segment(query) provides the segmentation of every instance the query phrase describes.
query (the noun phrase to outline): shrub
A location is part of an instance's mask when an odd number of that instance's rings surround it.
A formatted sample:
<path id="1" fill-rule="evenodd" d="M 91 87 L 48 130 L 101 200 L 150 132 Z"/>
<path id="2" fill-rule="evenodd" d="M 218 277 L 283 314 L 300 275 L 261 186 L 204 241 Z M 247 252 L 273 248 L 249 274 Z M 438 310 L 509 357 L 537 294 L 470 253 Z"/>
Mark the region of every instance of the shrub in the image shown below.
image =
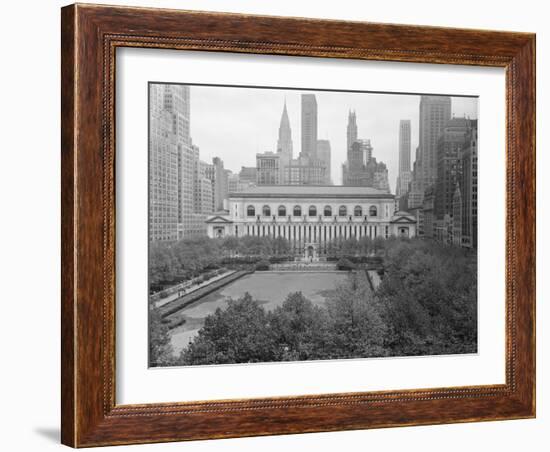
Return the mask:
<path id="1" fill-rule="evenodd" d="M 294 257 L 293 255 L 280 255 L 276 256 L 272 256 L 269 258 L 269 262 L 272 263 L 279 263 L 291 261 L 295 258 Z"/>
<path id="2" fill-rule="evenodd" d="M 267 260 L 260 260 L 256 265 L 256 270 L 259 271 L 265 271 L 269 270 L 270 266 L 270 262 Z"/>
<path id="3" fill-rule="evenodd" d="M 355 264 L 352 263 L 349 259 L 343 258 L 344 259 L 340 259 L 337 263 L 337 269 L 339 270 L 346 271 L 350 271 L 354 269 L 355 269 Z"/>

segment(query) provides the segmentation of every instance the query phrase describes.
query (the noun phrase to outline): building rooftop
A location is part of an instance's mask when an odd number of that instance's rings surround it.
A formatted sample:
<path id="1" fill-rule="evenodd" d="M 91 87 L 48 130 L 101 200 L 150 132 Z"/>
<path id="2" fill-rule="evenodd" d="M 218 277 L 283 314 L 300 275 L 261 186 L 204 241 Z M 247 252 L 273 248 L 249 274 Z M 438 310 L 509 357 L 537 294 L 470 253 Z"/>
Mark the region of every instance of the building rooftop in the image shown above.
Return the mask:
<path id="1" fill-rule="evenodd" d="M 370 187 L 357 186 L 319 185 L 263 185 L 249 188 L 244 191 L 234 193 L 230 193 L 230 197 L 235 198 L 337 198 L 378 198 L 393 199 L 395 195 Z"/>

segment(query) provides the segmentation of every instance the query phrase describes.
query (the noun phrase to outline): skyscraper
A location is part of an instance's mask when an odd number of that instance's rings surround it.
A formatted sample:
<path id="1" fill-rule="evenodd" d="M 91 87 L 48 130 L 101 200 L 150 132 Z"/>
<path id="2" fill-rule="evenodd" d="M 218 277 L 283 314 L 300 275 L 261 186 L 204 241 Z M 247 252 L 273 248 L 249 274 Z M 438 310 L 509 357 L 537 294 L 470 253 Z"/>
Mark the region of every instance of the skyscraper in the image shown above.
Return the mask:
<path id="1" fill-rule="evenodd" d="M 162 86 L 164 87 L 164 109 L 172 115 L 173 132 L 175 137 L 178 155 L 178 170 L 179 174 L 178 189 L 178 197 L 179 209 L 178 213 L 179 233 L 179 239 L 189 233 L 195 227 L 192 223 L 193 203 L 194 194 L 193 189 L 194 157 L 190 134 L 190 90 L 188 86 L 182 85 L 173 85 L 167 84 Z"/>
<path id="2" fill-rule="evenodd" d="M 317 104 L 315 94 L 301 94 L 301 150 L 298 158 L 293 158 L 291 131 L 286 104 L 284 106 L 279 129 L 279 136 L 277 146 L 277 154 L 267 153 L 257 155 L 257 176 L 258 184 L 318 185 L 324 185 L 330 183 L 330 144 L 326 142 L 321 143 L 321 158 L 318 153 L 318 145 Z M 275 176 L 275 168 L 278 168 L 279 176 Z"/>
<path id="3" fill-rule="evenodd" d="M 322 161 L 326 169 L 325 178 L 325 184 L 332 184 L 331 173 L 331 146 L 329 140 L 318 140 L 317 145 L 317 156 L 320 161 Z"/>
<path id="4" fill-rule="evenodd" d="M 367 166 L 372 158 L 372 147 L 369 139 L 356 139 L 351 144 L 347 154 L 347 161 L 344 167 L 343 180 L 343 185 L 354 186 L 372 186 L 372 175 L 367 170 Z"/>
<path id="5" fill-rule="evenodd" d="M 467 143 L 461 152 L 461 176 L 460 185 L 462 197 L 462 226 L 461 230 L 462 238 L 462 246 L 473 248 L 477 248 L 477 221 L 478 199 L 478 168 L 477 125 L 477 120 L 472 120 L 471 127 L 467 139 Z"/>
<path id="6" fill-rule="evenodd" d="M 272 152 L 267 152 L 256 155 L 257 167 L 257 185 L 277 185 L 281 184 L 281 178 L 282 174 L 281 169 L 281 154 L 277 154 Z"/>
<path id="7" fill-rule="evenodd" d="M 194 204 L 193 184 L 195 167 L 194 162 L 194 154 L 190 134 L 190 94 L 189 87 L 184 85 L 152 84 L 150 88 L 150 101 L 151 105 L 150 120 L 150 211 L 149 215 L 150 219 L 151 240 L 174 240 L 180 238 L 193 228 L 191 224 Z M 176 237 L 174 237 L 172 224 L 174 193 L 176 202 Z"/>
<path id="8" fill-rule="evenodd" d="M 447 123 L 451 118 L 451 98 L 443 96 L 421 96 L 419 124 L 420 125 L 419 136 L 419 146 L 421 154 L 421 172 L 420 176 L 423 182 L 424 189 L 434 183 L 437 177 L 437 149 L 438 141 Z"/>
<path id="9" fill-rule="evenodd" d="M 224 167 L 223 161 L 218 157 L 214 157 L 212 161 L 213 163 L 205 168 L 206 176 L 211 182 L 213 188 L 212 192 L 213 204 L 213 212 L 224 210 L 224 202 L 228 197 L 229 184 L 228 181 L 228 175 Z"/>
<path id="10" fill-rule="evenodd" d="M 437 220 L 442 220 L 445 214 L 452 215 L 453 211 L 452 198 L 461 173 L 461 167 L 460 153 L 467 143 L 467 137 L 470 127 L 470 121 L 465 118 L 453 118 L 447 122 L 439 139 L 437 145 L 437 175 L 435 183 L 434 215 Z"/>
<path id="11" fill-rule="evenodd" d="M 411 144 L 411 124 L 410 120 L 400 120 L 399 131 L 399 173 L 410 172 L 411 168 L 410 162 Z"/>
<path id="12" fill-rule="evenodd" d="M 422 205 L 425 190 L 434 184 L 437 177 L 437 144 L 440 137 L 446 124 L 451 118 L 451 98 L 444 96 L 421 96 L 419 111 L 419 145 L 416 158 L 413 178 L 409 195 L 409 208 L 416 208 Z"/>
<path id="13" fill-rule="evenodd" d="M 364 186 L 376 188 L 389 193 L 388 172 L 386 165 L 382 162 L 377 162 L 373 155 L 373 149 L 370 139 L 362 139 L 358 138 L 358 134 L 357 119 L 355 111 L 350 110 L 348 114 L 347 135 L 347 160 L 342 166 L 342 184 L 346 186 Z"/>
<path id="14" fill-rule="evenodd" d="M 196 164 L 194 187 L 194 211 L 198 214 L 208 214 L 212 213 L 214 204 L 213 197 L 213 185 L 207 176 L 207 169 L 209 165 L 205 162 L 199 160 Z"/>
<path id="15" fill-rule="evenodd" d="M 164 85 L 151 84 L 149 94 L 150 98 L 149 151 L 149 241 L 172 241 L 178 239 L 178 220 L 179 206 L 178 185 L 179 181 L 178 162 L 178 151 L 174 132 L 172 115 L 164 107 Z"/>
<path id="16" fill-rule="evenodd" d="M 387 166 L 382 162 L 377 163 L 376 159 L 372 158 L 368 166 L 369 170 L 372 165 L 374 169 L 372 172 L 372 187 L 385 192 L 389 193 L 390 191 Z"/>
<path id="17" fill-rule="evenodd" d="M 462 212 L 463 202 L 459 184 L 457 183 L 452 199 L 452 241 L 453 245 L 460 246 L 462 245 Z"/>
<path id="18" fill-rule="evenodd" d="M 286 101 L 285 101 L 280 123 L 279 130 L 277 145 L 277 153 L 280 154 L 283 164 L 288 165 L 290 161 L 293 157 L 293 146 L 291 128 L 287 110 Z"/>
<path id="19" fill-rule="evenodd" d="M 400 120 L 399 129 L 399 169 L 396 187 L 396 196 L 399 197 L 403 196 L 408 192 L 411 179 L 410 155 L 411 151 L 411 124 L 410 120 Z"/>
<path id="20" fill-rule="evenodd" d="M 318 130 L 317 123 L 317 102 L 314 94 L 302 94 L 301 99 L 301 150 L 300 157 L 315 158 L 316 156 Z"/>
<path id="21" fill-rule="evenodd" d="M 347 135 L 347 148 L 346 150 L 348 153 L 352 145 L 358 138 L 358 132 L 356 119 L 356 115 L 355 111 L 349 110 L 348 116 Z"/>
<path id="22" fill-rule="evenodd" d="M 277 154 L 279 158 L 278 164 L 280 173 L 277 179 L 279 184 L 289 184 L 289 170 L 293 157 L 293 146 L 291 129 L 285 100 L 283 111 L 281 117 L 278 136 L 277 147 Z"/>

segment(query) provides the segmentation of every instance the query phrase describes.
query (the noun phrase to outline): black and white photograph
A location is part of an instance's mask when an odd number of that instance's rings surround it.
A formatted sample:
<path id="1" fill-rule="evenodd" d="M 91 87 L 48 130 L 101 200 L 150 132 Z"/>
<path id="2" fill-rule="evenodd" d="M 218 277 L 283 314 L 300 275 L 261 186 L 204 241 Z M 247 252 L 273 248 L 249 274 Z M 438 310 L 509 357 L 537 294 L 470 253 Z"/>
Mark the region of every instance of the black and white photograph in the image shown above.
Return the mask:
<path id="1" fill-rule="evenodd" d="M 437 93 L 396 93 L 279 87 L 206 85 L 169 82 L 148 83 L 148 201 L 148 259 L 149 367 L 165 367 L 470 354 L 478 353 L 478 123 L 478 97 Z"/>

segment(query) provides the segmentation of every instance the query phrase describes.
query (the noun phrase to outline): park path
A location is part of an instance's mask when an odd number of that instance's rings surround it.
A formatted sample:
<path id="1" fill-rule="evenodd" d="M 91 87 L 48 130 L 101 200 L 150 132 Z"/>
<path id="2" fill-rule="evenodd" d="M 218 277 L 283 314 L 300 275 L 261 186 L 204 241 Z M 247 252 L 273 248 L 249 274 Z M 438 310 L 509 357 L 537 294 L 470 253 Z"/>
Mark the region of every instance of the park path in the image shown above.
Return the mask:
<path id="1" fill-rule="evenodd" d="M 212 278 L 199 284 L 192 286 L 192 288 L 180 291 L 177 291 L 171 294 L 166 297 L 161 299 L 154 302 L 154 307 L 160 307 L 165 305 L 182 297 L 183 296 L 188 295 L 198 290 L 232 274 L 236 271 L 232 270 L 223 273 Z"/>
<path id="2" fill-rule="evenodd" d="M 216 290 L 238 279 L 247 274 L 251 274 L 251 270 L 240 270 L 238 271 L 233 271 L 221 278 L 217 278 L 214 282 L 214 278 L 203 284 L 195 290 L 194 290 L 176 298 L 169 303 L 165 303 L 160 309 L 161 318 L 166 318 L 174 314 L 203 297 Z"/>

